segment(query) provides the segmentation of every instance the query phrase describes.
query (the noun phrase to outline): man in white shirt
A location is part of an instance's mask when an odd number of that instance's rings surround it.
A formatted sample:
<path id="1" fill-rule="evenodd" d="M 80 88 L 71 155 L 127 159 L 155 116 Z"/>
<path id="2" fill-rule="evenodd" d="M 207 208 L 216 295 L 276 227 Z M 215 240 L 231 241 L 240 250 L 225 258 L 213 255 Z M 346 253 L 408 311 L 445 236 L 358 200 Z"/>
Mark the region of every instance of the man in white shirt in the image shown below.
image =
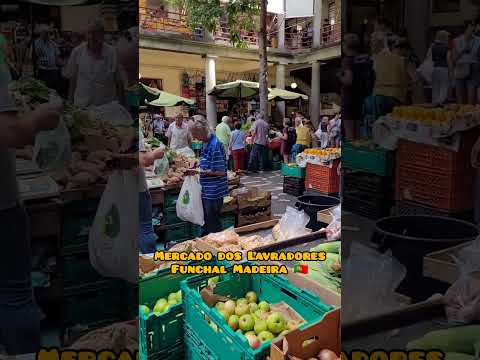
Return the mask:
<path id="1" fill-rule="evenodd" d="M 176 150 L 181 149 L 187 147 L 191 147 L 192 139 L 191 134 L 189 130 L 188 125 L 184 123 L 182 114 L 178 114 L 175 120 L 169 127 L 166 134 L 168 138 L 168 145 L 172 150 Z"/>
<path id="2" fill-rule="evenodd" d="M 115 49 L 104 42 L 104 28 L 101 20 L 95 20 L 89 26 L 87 32 L 87 41 L 76 47 L 72 52 L 69 60 L 63 71 L 63 75 L 70 80 L 69 98 L 79 107 L 97 106 L 109 103 L 115 100 L 122 100 L 123 90 L 121 84 L 121 78 L 117 61 L 117 54 Z"/>

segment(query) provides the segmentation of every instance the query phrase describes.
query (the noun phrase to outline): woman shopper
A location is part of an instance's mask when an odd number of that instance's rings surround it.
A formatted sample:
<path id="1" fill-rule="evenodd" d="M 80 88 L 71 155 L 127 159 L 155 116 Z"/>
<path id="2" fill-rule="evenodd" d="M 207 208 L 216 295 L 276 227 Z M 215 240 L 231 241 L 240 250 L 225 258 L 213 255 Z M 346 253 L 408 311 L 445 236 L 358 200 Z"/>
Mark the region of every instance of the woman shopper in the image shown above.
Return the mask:
<path id="1" fill-rule="evenodd" d="M 286 164 L 290 163 L 292 151 L 292 149 L 296 142 L 296 137 L 297 137 L 295 128 L 291 126 L 293 124 L 289 118 L 284 118 L 284 127 L 282 133 L 282 137 L 281 152 L 283 156 L 284 163 Z"/>
<path id="2" fill-rule="evenodd" d="M 295 159 L 297 155 L 301 153 L 306 149 L 311 147 L 312 139 L 312 133 L 310 127 L 306 124 L 308 120 L 303 120 L 296 128 L 296 143 L 293 148 L 293 153 L 292 155 Z"/>
<path id="3" fill-rule="evenodd" d="M 435 105 L 441 105 L 448 99 L 448 92 L 450 85 L 448 59 L 448 54 L 449 50 L 448 45 L 449 37 L 449 33 L 443 30 L 437 32 L 436 36 L 431 48 L 431 52 L 433 65 L 432 82 L 432 103 Z"/>
<path id="4" fill-rule="evenodd" d="M 229 149 L 232 155 L 234 164 L 234 171 L 237 172 L 240 170 L 245 170 L 246 152 L 245 148 L 246 144 L 246 140 L 245 132 L 241 130 L 242 126 L 240 122 L 236 122 L 234 126 L 234 130 L 231 134 L 231 138 L 229 146 Z"/>

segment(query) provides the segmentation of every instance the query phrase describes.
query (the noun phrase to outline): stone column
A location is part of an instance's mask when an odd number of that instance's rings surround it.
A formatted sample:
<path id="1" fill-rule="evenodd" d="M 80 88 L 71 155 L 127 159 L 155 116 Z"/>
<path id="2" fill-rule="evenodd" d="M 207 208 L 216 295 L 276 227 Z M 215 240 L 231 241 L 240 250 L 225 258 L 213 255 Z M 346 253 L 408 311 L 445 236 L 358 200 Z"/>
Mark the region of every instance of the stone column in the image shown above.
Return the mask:
<path id="1" fill-rule="evenodd" d="M 285 47 L 285 26 L 286 18 L 285 14 L 279 15 L 279 20 L 278 39 L 278 48 L 280 49 L 284 49 Z"/>
<path id="2" fill-rule="evenodd" d="M 216 84 L 216 63 L 215 63 L 217 56 L 207 55 L 205 57 L 205 75 L 206 105 L 207 119 L 211 127 L 215 129 L 217 122 L 216 97 L 208 95 L 208 93 Z"/>
<path id="3" fill-rule="evenodd" d="M 285 64 L 279 63 L 276 66 L 276 87 L 283 90 L 285 89 Z M 285 102 L 283 101 L 277 101 L 276 103 L 278 109 L 282 115 L 282 118 L 285 118 Z"/>
<path id="4" fill-rule="evenodd" d="M 313 48 L 318 48 L 321 46 L 321 42 L 322 22 L 323 24 L 322 17 L 322 0 L 314 0 L 314 8 L 313 29 Z"/>
<path id="5" fill-rule="evenodd" d="M 315 61 L 311 63 L 312 65 L 311 89 L 310 100 L 310 118 L 313 123 L 315 127 L 318 127 L 320 115 L 320 61 Z"/>

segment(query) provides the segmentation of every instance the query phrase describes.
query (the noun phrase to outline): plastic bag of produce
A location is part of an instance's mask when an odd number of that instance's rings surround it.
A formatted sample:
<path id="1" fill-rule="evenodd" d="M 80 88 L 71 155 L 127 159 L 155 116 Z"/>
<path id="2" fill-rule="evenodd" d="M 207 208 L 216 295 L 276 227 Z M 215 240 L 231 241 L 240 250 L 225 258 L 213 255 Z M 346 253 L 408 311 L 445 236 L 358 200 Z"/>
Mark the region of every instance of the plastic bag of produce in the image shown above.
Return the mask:
<path id="1" fill-rule="evenodd" d="M 154 165 L 154 171 L 155 175 L 163 179 L 164 178 L 166 177 L 169 169 L 169 162 L 167 157 L 163 155 L 163 157 L 164 158 L 155 160 Z"/>
<path id="2" fill-rule="evenodd" d="M 57 127 L 52 130 L 39 132 L 35 138 L 35 141 L 33 155 L 33 159 L 39 168 L 43 170 L 53 171 L 61 169 L 70 161 L 71 155 L 71 141 L 70 134 L 65 124 L 65 122 L 62 116 Z M 61 103 L 61 99 L 55 96 L 50 96 L 50 103 L 54 104 Z"/>
<path id="3" fill-rule="evenodd" d="M 309 232 L 306 228 L 306 226 L 310 220 L 309 216 L 303 211 L 300 211 L 292 207 L 288 206 L 284 214 L 277 225 L 272 229 L 273 235 L 276 241 L 284 241 L 296 237 L 302 236 L 308 234 Z"/>
<path id="4" fill-rule="evenodd" d="M 123 279 L 132 283 L 138 283 L 138 238 L 139 216 L 132 216 L 132 210 L 138 209 L 138 177 L 134 171 L 123 170 L 113 172 L 110 176 L 101 199 L 94 221 L 89 233 L 89 250 L 90 260 L 94 268 L 103 276 Z"/>
<path id="5" fill-rule="evenodd" d="M 467 324 L 480 320 L 480 237 L 469 246 L 463 249 L 455 260 L 460 273 L 458 280 L 448 289 L 445 295 L 446 311 L 447 318 L 449 322 Z"/>
<path id="6" fill-rule="evenodd" d="M 401 305 L 396 296 L 395 291 L 406 275 L 406 270 L 404 266 L 394 258 L 393 258 L 389 252 L 382 254 L 364 245 L 354 242 L 351 246 L 351 255 L 348 259 L 343 258 L 342 267 L 342 297 L 355 299 L 355 301 L 342 303 L 342 322 L 347 323 L 376 315 L 392 310 L 398 309 Z"/>
<path id="7" fill-rule="evenodd" d="M 326 236 L 328 241 L 332 241 L 339 240 L 341 237 L 341 207 L 340 205 L 335 207 L 332 211 L 329 211 L 332 217 L 332 221 L 330 223 L 326 228 Z"/>
<path id="8" fill-rule="evenodd" d="M 177 215 L 181 220 L 195 224 L 200 226 L 204 226 L 204 219 L 203 206 L 201 194 L 201 187 L 198 176 L 187 176 L 184 180 L 176 206 Z"/>

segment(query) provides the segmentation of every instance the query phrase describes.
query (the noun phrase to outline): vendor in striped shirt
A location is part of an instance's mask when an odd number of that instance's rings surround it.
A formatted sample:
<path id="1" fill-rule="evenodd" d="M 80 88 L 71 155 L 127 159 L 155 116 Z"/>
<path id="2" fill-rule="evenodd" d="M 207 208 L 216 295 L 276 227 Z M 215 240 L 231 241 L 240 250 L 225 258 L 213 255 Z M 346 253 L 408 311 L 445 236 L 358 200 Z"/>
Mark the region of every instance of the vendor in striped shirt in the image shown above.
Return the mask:
<path id="1" fill-rule="evenodd" d="M 200 165 L 200 181 L 202 188 L 202 197 L 205 225 L 203 231 L 203 236 L 213 233 L 222 231 L 222 227 L 220 218 L 224 197 L 228 196 L 227 166 L 224 147 L 222 143 L 216 136 L 204 117 L 200 115 L 195 115 L 191 131 L 193 138 L 201 141 L 205 144 L 202 150 Z"/>

